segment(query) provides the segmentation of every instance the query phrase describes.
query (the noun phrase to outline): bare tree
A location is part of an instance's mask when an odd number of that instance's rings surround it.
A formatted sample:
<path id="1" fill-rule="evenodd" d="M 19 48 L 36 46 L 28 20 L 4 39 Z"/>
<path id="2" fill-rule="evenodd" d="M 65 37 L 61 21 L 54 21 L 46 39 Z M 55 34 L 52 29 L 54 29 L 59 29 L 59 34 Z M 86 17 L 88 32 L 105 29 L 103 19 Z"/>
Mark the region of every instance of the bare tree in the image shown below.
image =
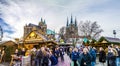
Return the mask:
<path id="1" fill-rule="evenodd" d="M 101 32 L 103 32 L 103 30 L 99 27 L 101 26 L 96 23 L 98 22 L 85 21 L 87 22 L 80 22 L 79 27 L 79 33 L 83 36 L 85 36 L 89 39 L 95 39 L 99 37 Z"/>
<path id="2" fill-rule="evenodd" d="M 60 28 L 59 33 L 59 34 L 63 40 L 65 37 L 64 38 L 65 33 L 65 29 L 66 30 L 64 26 Z"/>

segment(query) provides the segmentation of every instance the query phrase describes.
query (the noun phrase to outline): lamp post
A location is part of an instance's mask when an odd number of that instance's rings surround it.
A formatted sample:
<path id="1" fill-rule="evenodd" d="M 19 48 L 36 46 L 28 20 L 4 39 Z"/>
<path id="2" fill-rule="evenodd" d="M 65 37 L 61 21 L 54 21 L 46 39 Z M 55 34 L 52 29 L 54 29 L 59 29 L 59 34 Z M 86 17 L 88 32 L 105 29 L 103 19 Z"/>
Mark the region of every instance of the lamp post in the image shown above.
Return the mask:
<path id="1" fill-rule="evenodd" d="M 116 30 L 113 30 L 114 38 L 116 38 Z"/>

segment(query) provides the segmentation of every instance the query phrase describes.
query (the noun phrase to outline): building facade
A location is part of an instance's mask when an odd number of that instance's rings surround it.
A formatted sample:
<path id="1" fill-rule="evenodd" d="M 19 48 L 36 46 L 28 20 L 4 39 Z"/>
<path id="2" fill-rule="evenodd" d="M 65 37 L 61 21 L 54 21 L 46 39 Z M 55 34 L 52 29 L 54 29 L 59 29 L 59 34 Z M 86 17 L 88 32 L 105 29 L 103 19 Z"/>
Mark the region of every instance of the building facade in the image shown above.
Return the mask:
<path id="1" fill-rule="evenodd" d="M 70 22 L 68 18 L 67 19 L 66 29 L 65 36 L 66 39 L 73 38 L 77 38 L 79 36 L 78 33 L 78 27 L 76 17 L 73 21 L 73 17 L 71 16 Z"/>
<path id="2" fill-rule="evenodd" d="M 32 31 L 36 31 L 41 34 L 44 35 L 46 35 L 47 29 L 47 25 L 44 19 L 44 22 L 42 18 L 41 19 L 41 20 L 38 25 L 32 24 L 31 23 L 25 26 L 24 27 L 24 37 L 25 37 Z"/>
<path id="3" fill-rule="evenodd" d="M 24 46 L 29 49 L 33 48 L 34 47 L 50 46 L 58 44 L 53 40 L 54 36 L 52 36 L 56 33 L 55 32 L 49 29 L 47 29 L 47 25 L 44 19 L 44 22 L 42 18 L 41 17 L 41 21 L 37 24 L 39 25 L 31 24 L 31 23 L 27 25 L 24 26 L 24 30 L 23 41 L 20 42 L 22 46 Z"/>

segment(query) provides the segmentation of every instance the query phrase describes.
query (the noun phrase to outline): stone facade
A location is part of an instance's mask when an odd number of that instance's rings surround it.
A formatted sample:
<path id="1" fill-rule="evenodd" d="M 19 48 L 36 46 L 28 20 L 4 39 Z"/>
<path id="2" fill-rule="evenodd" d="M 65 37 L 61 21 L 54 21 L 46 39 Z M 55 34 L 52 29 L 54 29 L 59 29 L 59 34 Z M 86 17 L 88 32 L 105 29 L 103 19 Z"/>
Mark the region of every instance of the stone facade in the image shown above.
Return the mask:
<path id="1" fill-rule="evenodd" d="M 25 37 L 32 31 L 36 31 L 43 35 L 46 35 L 47 27 L 46 22 L 45 24 L 45 20 L 43 21 L 42 17 L 41 20 L 38 25 L 31 24 L 31 23 L 25 26 L 24 27 L 24 37 Z"/>
<path id="2" fill-rule="evenodd" d="M 67 21 L 66 28 L 65 37 L 66 39 L 73 38 L 77 38 L 78 36 L 78 27 L 76 17 L 74 21 L 73 22 L 73 17 L 71 15 L 71 18 L 70 23 L 67 17 Z"/>

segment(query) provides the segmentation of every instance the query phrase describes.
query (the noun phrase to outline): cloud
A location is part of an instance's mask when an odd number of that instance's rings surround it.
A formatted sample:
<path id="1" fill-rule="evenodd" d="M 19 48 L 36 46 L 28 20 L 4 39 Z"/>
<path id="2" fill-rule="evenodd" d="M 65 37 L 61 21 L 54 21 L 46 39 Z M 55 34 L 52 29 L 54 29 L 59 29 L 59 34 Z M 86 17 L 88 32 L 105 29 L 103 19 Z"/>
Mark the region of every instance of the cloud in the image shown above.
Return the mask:
<path id="1" fill-rule="evenodd" d="M 12 29 L 9 25 L 9 24 L 7 24 L 4 22 L 5 21 L 0 18 L 0 25 L 2 29 L 2 32 L 3 32 L 3 36 L 5 38 L 8 35 L 8 36 L 10 36 L 10 34 L 14 33 L 14 29 Z M 6 34 L 7 33 L 7 35 Z M 1 34 L 0 34 L 1 35 Z M 8 34 L 9 34 L 9 35 Z"/>
<path id="2" fill-rule="evenodd" d="M 99 23 L 104 30 L 105 28 L 105 33 L 110 33 L 112 28 L 110 27 L 111 26 L 114 25 L 111 23 L 115 23 L 112 21 L 120 21 L 119 19 L 119 15 L 117 9 L 118 11 L 117 7 L 116 6 L 119 5 L 114 3 L 113 4 L 116 4 L 111 8 L 109 7 L 112 0 L 0 0 L 0 18 L 2 18 L 5 22 L 7 24 L 11 27 L 10 31 L 11 30 L 15 32 L 9 34 L 9 31 L 5 34 L 6 36 L 9 35 L 9 37 L 14 38 L 19 38 L 23 36 L 23 31 L 25 24 L 33 23 L 34 24 L 38 24 L 42 16 L 44 20 L 45 19 L 49 29 L 56 30 L 58 32 L 60 27 L 65 26 L 66 26 L 67 17 L 71 18 L 70 17 L 71 13 L 72 15 L 77 17 L 77 21 L 80 22 L 82 20 L 87 20 L 98 21 L 98 25 Z M 119 22 L 112 27 L 116 27 L 116 25 L 118 26 Z M 104 27 L 108 25 L 108 22 L 110 26 L 108 26 L 108 27 Z M 104 34 L 102 35 L 106 35 L 108 34 Z M 8 26 L 7 28 L 4 29 L 8 29 Z M 114 10 L 111 10 L 112 9 Z"/>
<path id="3" fill-rule="evenodd" d="M 118 33 L 120 32 L 119 28 L 120 28 L 119 24 L 120 24 L 119 20 L 120 21 L 119 17 L 120 19 L 120 12 L 119 14 L 120 9 L 108 8 L 106 9 L 105 7 L 104 10 L 100 11 L 102 12 L 88 13 L 84 14 L 84 17 L 80 17 L 82 18 L 80 19 L 84 21 L 85 20 L 97 21 L 98 23 L 104 31 L 102 34 L 104 36 L 108 36 L 113 37 L 113 30 L 116 30 L 118 39 L 120 36 Z"/>

